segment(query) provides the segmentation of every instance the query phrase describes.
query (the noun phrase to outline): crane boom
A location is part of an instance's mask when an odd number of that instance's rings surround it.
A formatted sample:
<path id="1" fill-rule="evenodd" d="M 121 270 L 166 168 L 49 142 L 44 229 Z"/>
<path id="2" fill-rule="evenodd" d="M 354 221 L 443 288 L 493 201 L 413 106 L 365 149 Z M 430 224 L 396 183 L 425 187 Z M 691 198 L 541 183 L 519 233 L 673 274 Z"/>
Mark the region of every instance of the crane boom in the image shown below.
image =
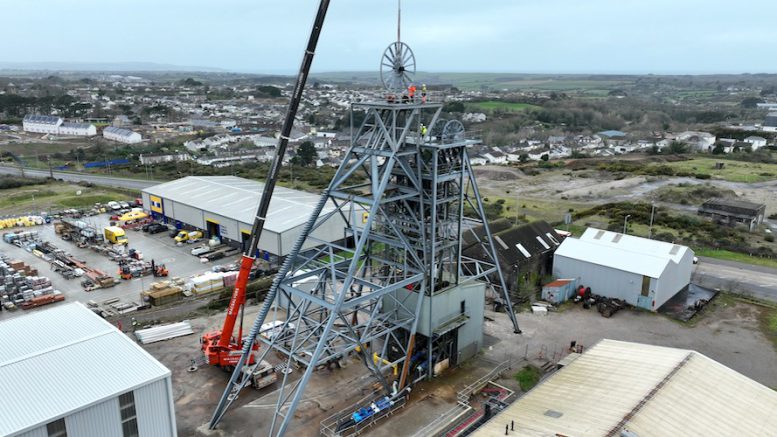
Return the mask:
<path id="1" fill-rule="evenodd" d="M 232 336 L 237 319 L 246 302 L 246 289 L 251 269 L 254 263 L 260 239 L 273 193 L 280 171 L 302 95 L 313 59 L 323 23 L 329 4 L 329 0 L 321 0 L 319 7 L 296 80 L 273 159 L 266 178 L 257 212 L 253 224 L 249 241 L 243 252 L 235 288 L 232 294 L 222 329 L 203 336 L 203 351 L 208 359 L 209 364 L 230 368 L 237 364 L 242 346 L 242 325 L 235 342 Z"/>

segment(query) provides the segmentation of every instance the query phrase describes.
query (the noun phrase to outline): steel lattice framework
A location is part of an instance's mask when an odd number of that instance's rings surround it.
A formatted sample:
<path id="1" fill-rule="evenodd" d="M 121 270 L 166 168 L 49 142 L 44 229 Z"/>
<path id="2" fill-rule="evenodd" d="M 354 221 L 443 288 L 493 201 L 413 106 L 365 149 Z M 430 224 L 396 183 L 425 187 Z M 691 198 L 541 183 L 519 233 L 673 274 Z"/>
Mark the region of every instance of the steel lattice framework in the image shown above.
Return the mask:
<path id="1" fill-rule="evenodd" d="M 271 351 L 279 351 L 287 358 L 286 367 L 300 366 L 306 370 L 300 378 L 284 372 L 270 435 L 284 435 L 314 369 L 357 354 L 389 394 L 391 385 L 384 375 L 393 365 L 402 368 L 398 383 L 399 390 L 407 386 L 422 302 L 441 290 L 469 281 L 482 281 L 489 284 L 493 296 L 510 309 L 511 305 L 485 218 L 484 209 L 465 147 L 473 142 L 457 137 L 432 136 L 424 126 L 435 126 L 439 119 L 442 104 L 392 103 L 354 103 L 352 111 L 352 143 L 340 166 L 275 279 L 244 346 L 243 357 L 237 366 L 211 421 L 214 427 L 238 393 L 248 382 L 246 360 L 254 340 L 264 343 L 257 364 Z M 336 213 L 348 223 L 341 243 L 331 243 L 313 238 L 310 233 Z M 486 262 L 461 256 L 462 234 L 484 224 L 478 238 L 490 258 Z M 263 334 L 261 325 L 273 320 L 283 325 Z M 432 376 L 432 353 L 427 353 L 429 362 L 426 377 Z M 356 113 L 366 114 L 358 127 L 353 122 Z M 323 206 L 334 203 L 335 211 L 322 214 Z M 299 249 L 311 242 L 317 247 L 302 253 Z M 514 313 L 508 310 L 516 331 L 520 333 Z M 431 352 L 433 338 L 425 346 Z M 408 299 L 411 294 L 417 294 L 418 298 Z"/>

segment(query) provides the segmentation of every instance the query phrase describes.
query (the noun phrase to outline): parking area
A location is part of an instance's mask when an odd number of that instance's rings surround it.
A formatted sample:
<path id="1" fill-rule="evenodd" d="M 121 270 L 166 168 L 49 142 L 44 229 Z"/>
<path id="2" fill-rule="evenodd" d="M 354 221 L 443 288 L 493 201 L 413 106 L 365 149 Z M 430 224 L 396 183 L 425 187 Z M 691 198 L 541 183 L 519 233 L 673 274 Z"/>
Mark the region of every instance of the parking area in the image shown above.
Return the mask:
<path id="1" fill-rule="evenodd" d="M 49 277 L 54 288 L 60 290 L 65 296 L 66 302 L 79 301 L 86 304 L 89 300 L 100 303 L 110 299 L 117 298 L 124 302 L 141 302 L 140 294 L 144 289 L 148 289 L 152 282 L 167 278 L 156 278 L 150 275 L 128 280 L 120 279 L 118 275 L 119 265 L 104 255 L 86 248 L 80 248 L 72 242 L 63 240 L 54 232 L 54 222 L 49 224 L 23 229 L 37 231 L 40 239 L 50 242 L 59 248 L 68 252 L 74 257 L 85 262 L 89 266 L 103 271 L 107 274 L 116 278 L 117 285 L 88 292 L 80 285 L 83 278 L 67 279 L 51 269 L 49 263 L 22 248 L 6 243 L 0 243 L 0 253 L 7 255 L 10 260 L 20 260 L 37 269 L 39 275 Z M 138 230 L 127 230 L 128 247 L 140 251 L 145 261 L 154 260 L 156 264 L 164 264 L 169 271 L 169 278 L 179 277 L 184 279 L 211 269 L 214 265 L 234 262 L 238 257 L 224 258 L 214 262 L 202 263 L 198 257 L 191 255 L 190 250 L 198 244 L 184 244 L 179 247 L 167 232 L 151 234 Z M 100 231 L 110 224 L 110 214 L 102 214 L 79 219 Z M 13 311 L 0 311 L 0 320 L 21 315 L 30 310 L 19 310 Z"/>

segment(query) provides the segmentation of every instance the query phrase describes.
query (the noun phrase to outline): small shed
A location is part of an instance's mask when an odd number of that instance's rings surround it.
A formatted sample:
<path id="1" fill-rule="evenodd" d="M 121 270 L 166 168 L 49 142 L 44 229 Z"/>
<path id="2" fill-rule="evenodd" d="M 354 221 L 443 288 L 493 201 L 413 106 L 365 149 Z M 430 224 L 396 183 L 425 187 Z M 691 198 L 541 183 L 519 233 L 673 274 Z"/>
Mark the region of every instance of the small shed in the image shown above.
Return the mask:
<path id="1" fill-rule="evenodd" d="M 553 304 L 561 304 L 574 296 L 576 281 L 575 279 L 559 279 L 546 284 L 542 288 L 542 299 Z"/>

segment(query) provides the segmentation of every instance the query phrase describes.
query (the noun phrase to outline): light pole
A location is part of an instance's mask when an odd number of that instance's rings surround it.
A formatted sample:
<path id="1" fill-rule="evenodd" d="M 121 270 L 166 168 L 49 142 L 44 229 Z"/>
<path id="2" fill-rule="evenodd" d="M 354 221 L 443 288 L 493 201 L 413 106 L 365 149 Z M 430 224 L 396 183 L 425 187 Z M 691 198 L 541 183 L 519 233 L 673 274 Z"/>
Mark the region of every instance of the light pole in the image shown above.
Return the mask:
<path id="1" fill-rule="evenodd" d="M 630 215 L 626 215 L 624 219 L 623 235 L 627 233 L 627 225 L 628 219 L 632 216 Z"/>
<path id="2" fill-rule="evenodd" d="M 651 214 L 650 219 L 649 230 L 648 239 L 652 239 L 652 229 L 654 218 L 655 207 L 655 203 L 651 201 Z"/>

